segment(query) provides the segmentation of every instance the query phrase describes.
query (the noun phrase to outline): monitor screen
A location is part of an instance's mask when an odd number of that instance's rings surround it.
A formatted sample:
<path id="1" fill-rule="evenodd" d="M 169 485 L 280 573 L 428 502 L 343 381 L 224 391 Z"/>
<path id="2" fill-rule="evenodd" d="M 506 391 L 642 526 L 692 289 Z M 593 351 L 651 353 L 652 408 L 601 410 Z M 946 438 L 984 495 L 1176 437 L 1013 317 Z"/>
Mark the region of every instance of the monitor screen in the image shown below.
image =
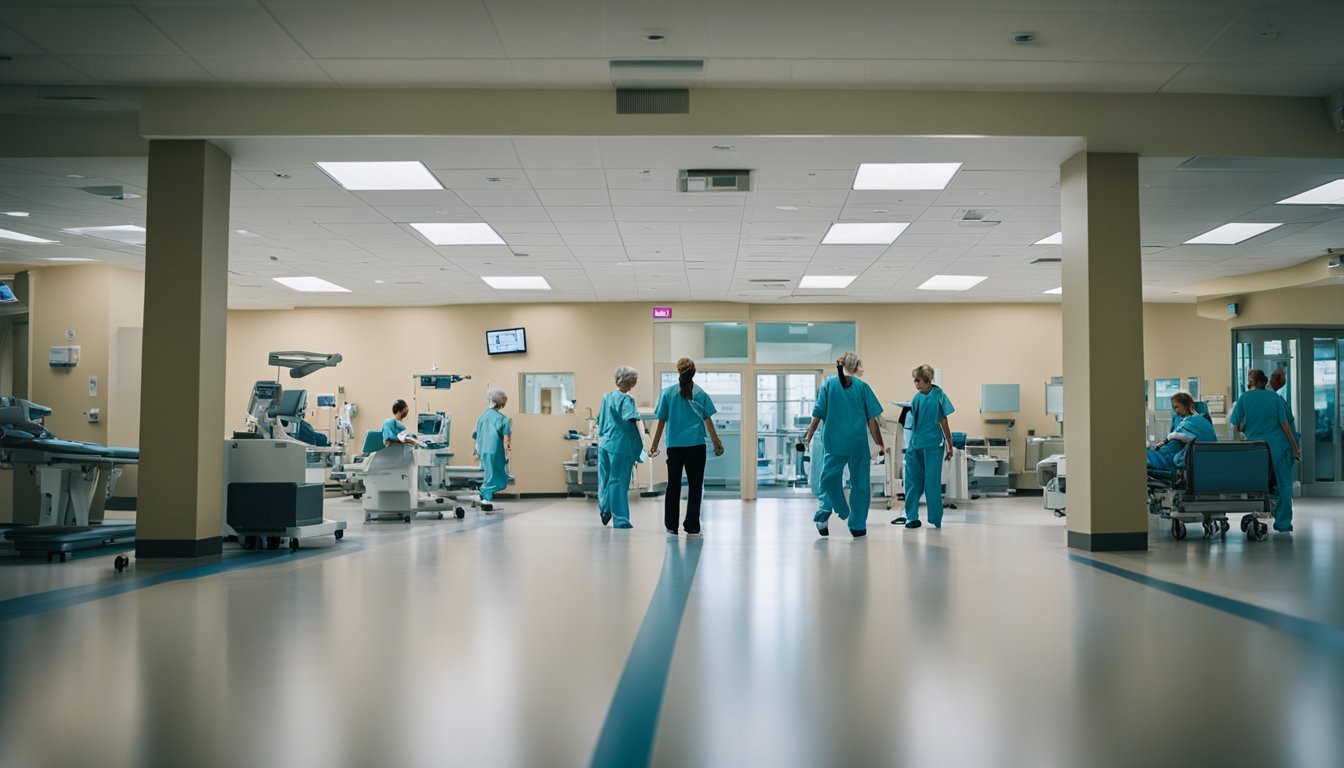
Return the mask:
<path id="1" fill-rule="evenodd" d="M 317 397 L 317 406 L 320 408 L 334 408 L 336 403 L 336 398 L 334 394 L 319 394 Z"/>
<path id="2" fill-rule="evenodd" d="M 16 302 L 17 299 L 10 286 L 4 283 L 0 283 L 0 303 L 9 303 Z"/>
<path id="3" fill-rule="evenodd" d="M 524 328 L 514 328 L 487 331 L 487 351 L 489 355 L 523 353 L 527 352 Z"/>

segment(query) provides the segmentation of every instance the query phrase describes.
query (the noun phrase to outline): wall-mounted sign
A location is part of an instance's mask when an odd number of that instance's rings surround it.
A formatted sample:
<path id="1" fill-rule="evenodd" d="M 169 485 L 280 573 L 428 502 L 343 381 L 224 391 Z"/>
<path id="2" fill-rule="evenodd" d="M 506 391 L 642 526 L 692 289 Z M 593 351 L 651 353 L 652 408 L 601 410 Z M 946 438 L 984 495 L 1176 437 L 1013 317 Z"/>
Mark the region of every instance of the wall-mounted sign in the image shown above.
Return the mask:
<path id="1" fill-rule="evenodd" d="M 653 319 L 668 319 L 672 318 L 672 307 L 653 307 Z"/>

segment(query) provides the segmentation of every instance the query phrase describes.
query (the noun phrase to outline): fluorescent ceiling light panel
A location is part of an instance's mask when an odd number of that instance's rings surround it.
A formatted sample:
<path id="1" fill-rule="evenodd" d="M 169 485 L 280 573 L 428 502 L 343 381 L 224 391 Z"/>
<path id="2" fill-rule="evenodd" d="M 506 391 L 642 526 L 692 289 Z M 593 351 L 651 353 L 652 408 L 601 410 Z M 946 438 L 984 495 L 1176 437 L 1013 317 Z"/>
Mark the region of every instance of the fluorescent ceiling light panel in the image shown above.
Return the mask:
<path id="1" fill-rule="evenodd" d="M 942 291 L 963 291 L 968 290 L 988 278 L 984 276 L 947 275 L 936 275 L 917 287 L 921 290 Z"/>
<path id="2" fill-rule="evenodd" d="M 320 278 L 311 276 L 297 276 L 295 277 L 277 277 L 272 280 L 296 291 L 305 292 L 348 293 L 350 290 Z"/>
<path id="3" fill-rule="evenodd" d="M 952 178 L 961 167 L 961 163 L 861 163 L 853 186 L 853 190 L 944 190 Z"/>
<path id="4" fill-rule="evenodd" d="M 114 225 L 116 226 L 71 228 L 62 231 L 73 234 L 97 238 L 130 245 L 145 246 L 145 229 L 136 225 Z"/>
<path id="5" fill-rule="evenodd" d="M 845 288 L 855 280 L 857 276 L 829 275 L 805 275 L 800 279 L 799 288 L 804 289 L 828 289 Z"/>
<path id="6" fill-rule="evenodd" d="M 1277 204 L 1316 205 L 1344 205 L 1344 179 L 1339 179 L 1277 202 Z"/>
<path id="7" fill-rule="evenodd" d="M 344 188 L 351 191 L 394 190 L 443 190 L 442 186 L 436 177 L 419 161 L 399 162 L 316 162 L 317 166 Z"/>
<path id="8" fill-rule="evenodd" d="M 822 241 L 822 244 L 833 245 L 889 245 L 910 225 L 907 223 L 833 223 Z"/>
<path id="9" fill-rule="evenodd" d="M 1044 292 L 1045 294 L 1058 295 L 1062 295 L 1062 287 L 1063 286 L 1048 290 Z"/>
<path id="10" fill-rule="evenodd" d="M 504 239 L 487 223 L 413 223 L 409 225 L 414 228 L 432 244 L 440 246 L 463 245 L 505 245 Z"/>
<path id="11" fill-rule="evenodd" d="M 49 244 L 59 242 L 26 235 L 21 233 L 3 229 L 0 229 L 0 238 L 17 241 L 18 242 L 34 244 Z"/>
<path id="12" fill-rule="evenodd" d="M 484 276 L 480 278 L 496 290 L 551 290 L 551 287 L 544 277 L 538 276 Z"/>
<path id="13" fill-rule="evenodd" d="M 1062 245 L 1062 231 L 1048 236 L 1033 243 L 1033 245 Z"/>
<path id="14" fill-rule="evenodd" d="M 1231 245 L 1240 243 L 1281 226 L 1281 223 L 1229 223 L 1187 240 L 1182 244 L 1210 244 Z"/>
<path id="15" fill-rule="evenodd" d="M 68 262 L 72 263 L 79 262 L 92 262 L 97 261 L 96 259 L 80 257 L 44 257 L 43 261 L 54 262 Z"/>
<path id="16" fill-rule="evenodd" d="M 9 211 L 4 214 L 12 217 L 29 217 L 31 213 L 23 211 Z"/>

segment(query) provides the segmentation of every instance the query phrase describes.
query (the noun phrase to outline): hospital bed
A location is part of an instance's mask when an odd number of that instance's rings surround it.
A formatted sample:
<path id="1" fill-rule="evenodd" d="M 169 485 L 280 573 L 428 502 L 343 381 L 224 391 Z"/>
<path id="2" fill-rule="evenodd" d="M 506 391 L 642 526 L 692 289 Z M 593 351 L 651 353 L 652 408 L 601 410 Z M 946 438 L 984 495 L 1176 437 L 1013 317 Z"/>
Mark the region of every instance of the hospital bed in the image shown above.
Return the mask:
<path id="1" fill-rule="evenodd" d="M 441 520 L 445 515 L 442 509 L 421 507 L 420 500 L 422 493 L 440 506 L 450 500 L 456 502 L 452 511 L 459 520 L 465 517 L 465 503 L 477 508 L 480 504 L 479 489 L 484 477 L 480 466 L 455 466 L 447 463 L 453 454 L 447 450 L 447 416 L 438 441 L 429 441 L 435 448 L 418 451 L 409 444 L 384 446 L 381 430 L 371 430 L 365 434 L 364 454 L 347 468 L 350 479 L 361 483 L 361 491 L 356 497 L 361 499 L 366 522 L 392 517 L 409 523 L 419 513 L 429 513 Z"/>
<path id="2" fill-rule="evenodd" d="M 1224 539 L 1229 528 L 1228 514 L 1242 514 L 1241 528 L 1250 540 L 1259 541 L 1267 537 L 1268 527 L 1261 519 L 1270 517 L 1274 477 L 1268 444 L 1262 441 L 1210 442 L 1195 441 L 1186 450 L 1185 466 L 1170 472 L 1149 468 L 1148 475 L 1149 512 L 1171 519 L 1172 536 L 1179 541 L 1187 537 L 1187 522 L 1201 522 L 1205 540 L 1217 535 Z"/>
<path id="3" fill-rule="evenodd" d="M 24 468 L 34 476 L 40 497 L 40 508 L 36 525 L 14 527 L 5 531 L 4 536 L 20 554 L 46 554 L 48 562 L 58 558 L 63 563 L 73 551 L 131 543 L 135 537 L 134 523 L 103 523 L 104 506 L 122 466 L 138 464 L 138 449 L 62 440 L 43 427 L 42 420 L 51 414 L 51 409 L 22 399 L 0 396 L 0 466 L 10 469 Z"/>

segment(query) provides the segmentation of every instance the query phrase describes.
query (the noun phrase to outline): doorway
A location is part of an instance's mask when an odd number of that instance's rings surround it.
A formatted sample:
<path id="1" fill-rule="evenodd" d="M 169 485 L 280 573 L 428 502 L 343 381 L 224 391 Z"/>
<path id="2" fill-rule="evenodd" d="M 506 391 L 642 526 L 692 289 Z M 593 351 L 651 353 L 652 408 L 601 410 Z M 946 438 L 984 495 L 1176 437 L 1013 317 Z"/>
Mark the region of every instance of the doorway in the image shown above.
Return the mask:
<path id="1" fill-rule="evenodd" d="M 756 371 L 756 437 L 758 498 L 786 498 L 812 495 L 809 481 L 813 470 L 806 455 L 795 449 L 807 432 L 821 382 L 821 370 L 803 371 Z"/>

